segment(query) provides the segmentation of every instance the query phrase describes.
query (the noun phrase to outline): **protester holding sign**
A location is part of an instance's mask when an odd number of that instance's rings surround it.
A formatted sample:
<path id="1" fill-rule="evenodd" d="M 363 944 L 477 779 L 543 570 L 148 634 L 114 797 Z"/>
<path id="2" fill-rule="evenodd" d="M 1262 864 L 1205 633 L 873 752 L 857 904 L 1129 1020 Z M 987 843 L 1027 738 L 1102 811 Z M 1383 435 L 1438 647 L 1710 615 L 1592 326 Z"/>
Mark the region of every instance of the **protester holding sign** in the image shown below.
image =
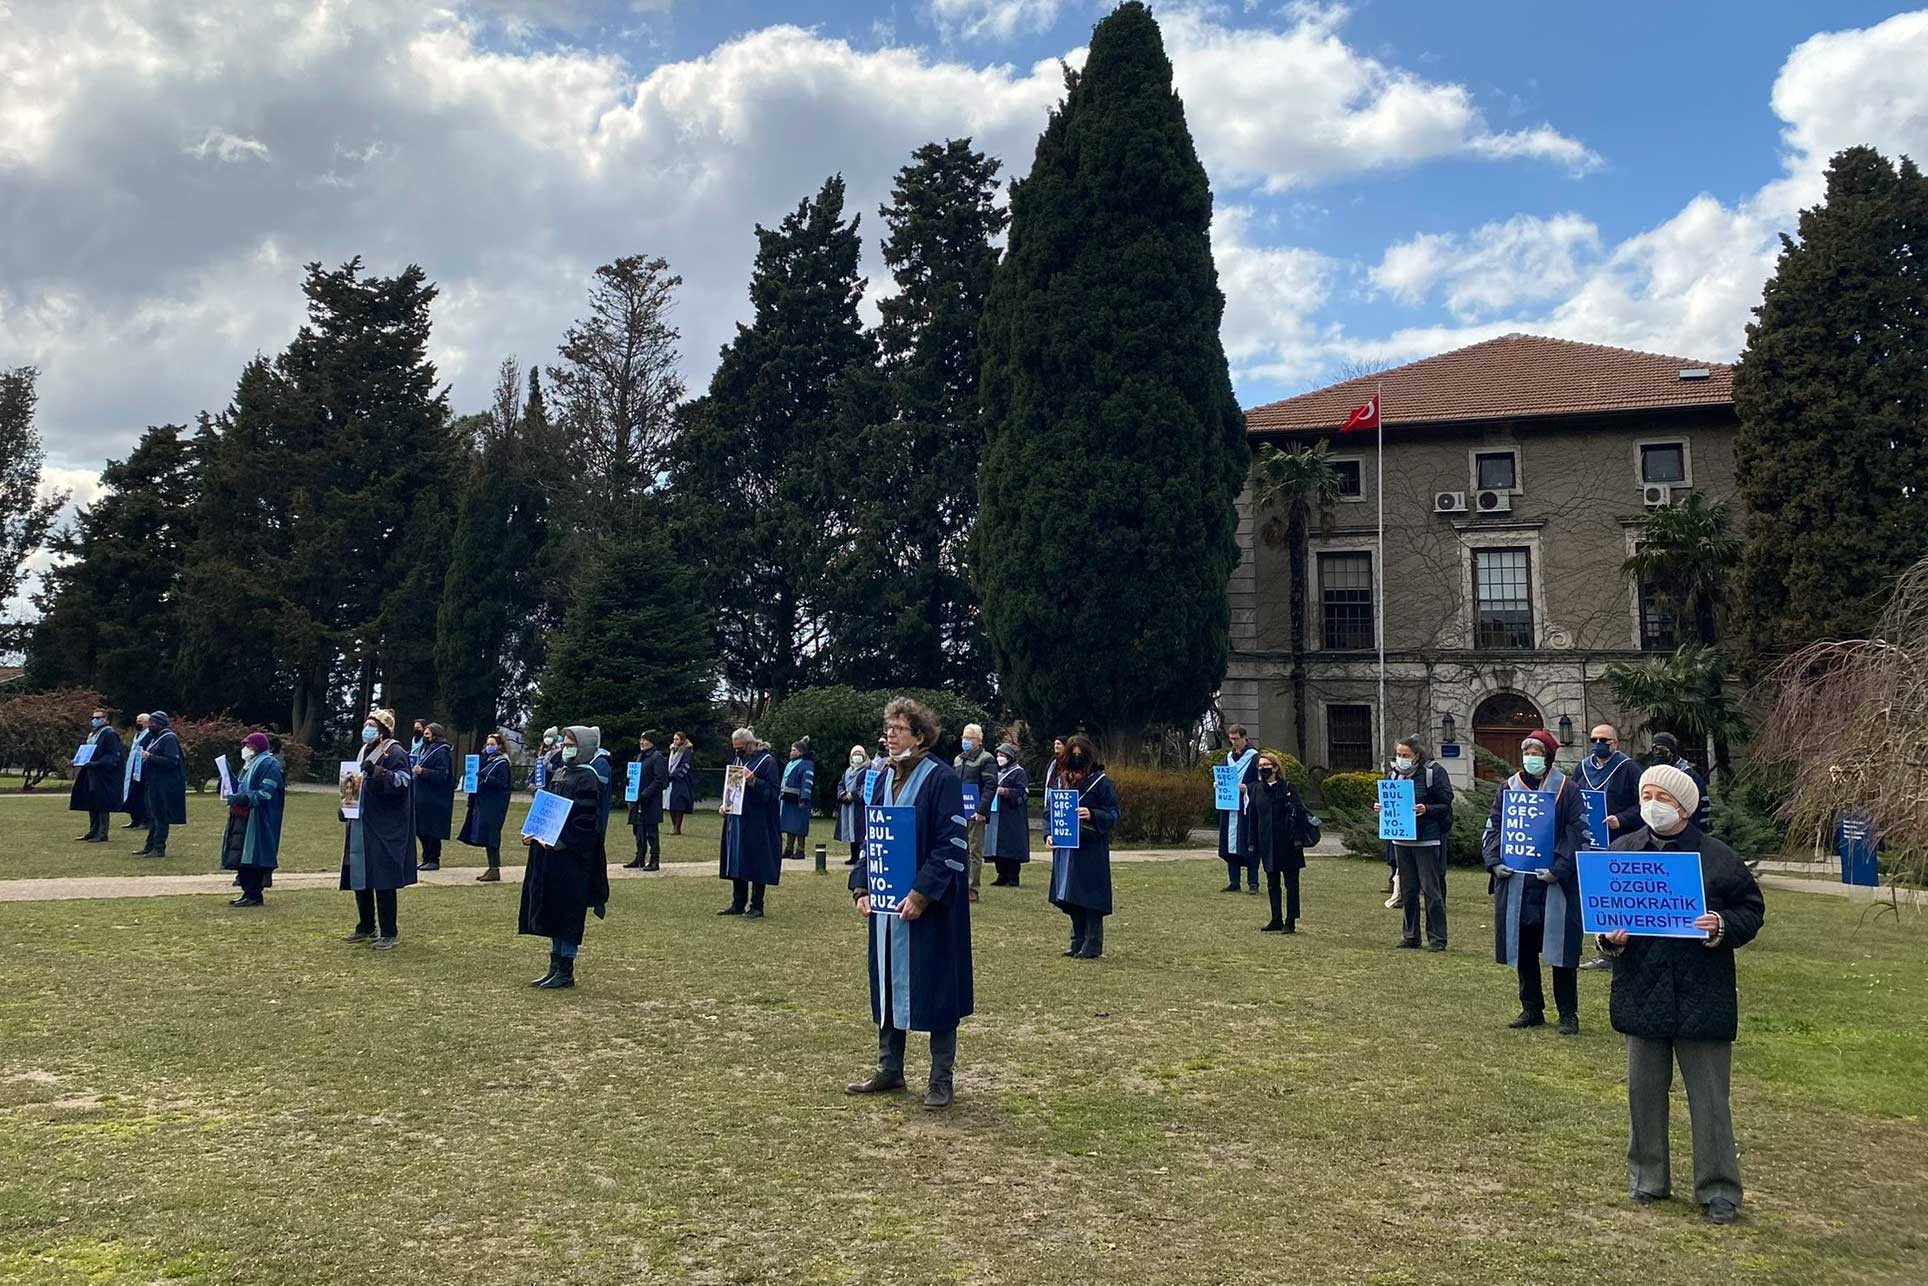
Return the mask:
<path id="1" fill-rule="evenodd" d="M 124 829 L 137 829 L 147 826 L 148 820 L 141 771 L 143 764 L 142 753 L 151 735 L 148 713 L 141 713 L 135 718 L 137 732 L 128 749 L 122 772 L 122 785 L 123 807 L 129 818 Z"/>
<path id="2" fill-rule="evenodd" d="M 528 854 L 518 913 L 518 934 L 550 938 L 552 948 L 547 972 L 529 983 L 535 989 L 565 989 L 575 986 L 575 967 L 590 910 L 604 919 L 609 895 L 605 843 L 598 816 L 608 789 L 593 765 L 600 743 L 599 729 L 573 725 L 562 732 L 564 766 L 545 791 L 568 801 L 568 812 L 553 845 L 527 833 L 521 837 Z"/>
<path id="3" fill-rule="evenodd" d="M 780 781 L 776 761 L 751 728 L 736 728 L 731 737 L 735 758 L 731 767 L 740 770 L 742 785 L 741 812 L 731 812 L 727 803 L 719 810 L 723 818 L 723 834 L 720 845 L 719 877 L 732 882 L 732 902 L 718 914 L 758 919 L 764 916 L 765 887 L 781 882 L 780 828 Z"/>
<path id="4" fill-rule="evenodd" d="M 672 733 L 667 767 L 668 783 L 665 807 L 671 818 L 673 835 L 681 836 L 683 819 L 694 807 L 692 743 L 682 731 Z"/>
<path id="5" fill-rule="evenodd" d="M 221 849 L 222 869 L 236 872 L 242 893 L 228 905 L 238 908 L 257 908 L 264 905 L 263 891 L 272 881 L 272 874 L 278 864 L 278 851 L 285 804 L 285 772 L 266 734 L 257 730 L 244 739 L 240 753 L 242 767 L 227 798 L 228 813 Z"/>
<path id="6" fill-rule="evenodd" d="M 639 760 L 631 766 L 638 776 L 637 797 L 629 806 L 628 820 L 635 837 L 635 859 L 625 867 L 650 871 L 660 870 L 661 849 L 660 832 L 665 796 L 669 788 L 669 776 L 665 756 L 656 746 L 657 732 L 650 730 L 639 735 Z"/>
<path id="7" fill-rule="evenodd" d="M 1603 723 L 1592 728 L 1590 755 L 1582 759 L 1577 770 L 1578 784 L 1582 789 L 1598 791 L 1605 795 L 1607 808 L 1606 828 L 1616 837 L 1626 834 L 1640 824 L 1639 787 L 1640 768 L 1625 754 L 1620 752 L 1617 732 L 1613 725 Z"/>
<path id="8" fill-rule="evenodd" d="M 1416 738 L 1408 738 L 1395 745 L 1395 755 L 1387 775 L 1389 780 L 1411 782 L 1414 794 L 1414 822 L 1412 838 L 1388 840 L 1386 848 L 1387 861 L 1395 867 L 1395 898 L 1403 914 L 1401 949 L 1417 949 L 1420 945 L 1421 909 L 1423 901 L 1426 944 L 1429 951 L 1446 951 L 1448 942 L 1446 902 L 1446 846 L 1452 823 L 1453 788 L 1445 767 L 1427 756 L 1425 748 Z"/>
<path id="9" fill-rule="evenodd" d="M 486 737 L 482 752 L 482 764 L 477 777 L 477 789 L 468 799 L 465 819 L 458 838 L 465 846 L 483 848 L 487 859 L 486 870 L 477 876 L 477 882 L 499 882 L 501 832 L 507 816 L 512 790 L 512 780 L 506 740 L 499 731 Z"/>
<path id="10" fill-rule="evenodd" d="M 1694 922 L 1698 939 L 1636 935 L 1622 930 L 1601 935 L 1597 942 L 1613 962 L 1611 1023 L 1628 1040 L 1629 1164 L 1633 1200 L 1644 1205 L 1670 1196 L 1668 1120 L 1673 1067 L 1679 1065 L 1692 1123 L 1695 1200 L 1713 1223 L 1730 1224 L 1738 1218 L 1742 1192 L 1729 1100 L 1732 1047 L 1739 1026 L 1734 951 L 1756 937 L 1764 921 L 1764 900 L 1754 877 L 1735 851 L 1688 820 L 1699 801 L 1698 787 L 1682 769 L 1656 764 L 1640 776 L 1641 826 L 1612 844 L 1613 852 L 1699 853 L 1706 911 Z"/>
<path id="11" fill-rule="evenodd" d="M 780 827 L 783 847 L 782 856 L 784 860 L 801 860 L 804 856 L 815 799 L 815 755 L 807 736 L 792 744 L 782 778 Z"/>
<path id="12" fill-rule="evenodd" d="M 142 762 L 138 772 L 144 791 L 149 830 L 148 842 L 136 857 L 165 858 L 171 826 L 187 824 L 184 749 L 165 712 L 157 711 L 149 714 L 150 737 L 141 752 Z"/>
<path id="13" fill-rule="evenodd" d="M 70 795 L 69 810 L 88 813 L 90 828 L 78 842 L 103 843 L 108 842 L 112 813 L 122 808 L 124 763 L 120 737 L 112 726 L 106 709 L 98 708 L 92 712 L 89 732 L 82 746 L 89 749 L 86 763 L 78 768 Z"/>
<path id="14" fill-rule="evenodd" d="M 1483 859 L 1491 877 L 1495 906 L 1496 961 L 1516 968 L 1521 1012 L 1508 1026 L 1517 1029 L 1544 1026 L 1544 995 L 1540 965 L 1542 957 L 1551 968 L 1560 1035 L 1578 1034 L 1578 968 L 1582 932 L 1575 855 L 1589 840 L 1578 788 L 1552 764 L 1560 742 L 1553 733 L 1539 729 L 1521 740 L 1522 767 L 1497 795 L 1482 837 Z M 1538 825 L 1522 827 L 1521 812 L 1532 812 Z M 1518 855 L 1550 845 L 1551 853 L 1533 851 L 1531 858 Z M 1538 797 L 1524 801 L 1513 798 L 1515 791 Z M 1517 868 L 1507 863 L 1510 856 L 1522 864 Z M 1508 817 L 1509 800 L 1516 813 Z"/>
<path id="15" fill-rule="evenodd" d="M 344 814 L 345 832 L 340 888 L 354 893 L 358 916 L 356 928 L 342 940 L 353 943 L 368 942 L 376 950 L 391 950 L 398 945 L 397 890 L 416 883 L 414 781 L 409 751 L 394 740 L 395 716 L 392 710 L 376 709 L 365 722 L 361 734 L 362 748 L 355 762 L 359 783 L 353 790 L 358 803 L 354 817 Z"/>
<path id="16" fill-rule="evenodd" d="M 439 870 L 442 845 L 451 835 L 453 803 L 457 779 L 451 746 L 441 725 L 418 720 L 416 748 L 411 750 L 412 770 L 415 780 L 415 826 L 421 852 L 419 869 L 425 871 Z"/>
<path id="17" fill-rule="evenodd" d="M 1050 901 L 1071 919 L 1071 943 L 1065 957 L 1096 959 L 1103 955 L 1104 921 L 1113 911 L 1109 837 L 1121 814 L 1116 789 L 1106 773 L 1091 739 L 1082 733 L 1070 737 L 1056 777 L 1056 788 L 1077 793 L 1078 847 L 1054 849 Z"/>
<path id="18" fill-rule="evenodd" d="M 1259 862 L 1254 854 L 1252 826 L 1250 815 L 1249 785 L 1255 769 L 1257 752 L 1250 744 L 1246 727 L 1234 724 L 1227 729 L 1229 745 L 1225 765 L 1236 771 L 1238 779 L 1238 807 L 1218 811 L 1219 841 L 1218 852 L 1228 871 L 1228 883 L 1222 891 L 1232 893 L 1238 892 L 1240 871 L 1245 871 L 1248 892 L 1255 895 L 1259 892 Z"/>
<path id="19" fill-rule="evenodd" d="M 1019 887 L 1021 869 L 1029 860 L 1028 775 L 1018 759 L 1018 747 L 1009 741 L 998 745 L 995 761 L 996 775 L 990 799 L 984 842 L 985 854 L 994 864 L 997 874 L 992 887 Z"/>
<path id="20" fill-rule="evenodd" d="M 862 862 L 863 832 L 863 812 L 866 800 L 864 782 L 869 770 L 870 756 L 862 745 L 852 745 L 848 756 L 847 766 L 839 781 L 837 792 L 837 809 L 833 838 L 849 845 L 849 856 L 845 865 L 856 866 Z"/>
<path id="21" fill-rule="evenodd" d="M 879 1030 L 877 1070 L 868 1078 L 845 1087 L 853 1095 L 895 1091 L 905 1087 L 904 1068 L 908 1031 L 930 1032 L 931 1063 L 924 1106 L 938 1110 L 951 1105 L 959 1022 L 974 1011 L 968 876 L 969 843 L 964 832 L 961 783 L 953 770 L 931 754 L 941 730 L 930 709 L 909 698 L 896 698 L 885 707 L 885 732 L 890 761 L 886 773 L 874 782 L 868 804 L 905 811 L 912 819 L 914 874 L 897 913 L 873 912 L 869 868 L 854 869 L 849 882 L 858 912 L 868 918 L 868 955 L 872 1017 Z"/>
<path id="22" fill-rule="evenodd" d="M 1260 754 L 1250 792 L 1255 851 L 1266 872 L 1272 918 L 1261 929 L 1266 932 L 1296 933 L 1296 921 L 1300 916 L 1300 871 L 1306 866 L 1302 837 L 1310 822 L 1296 788 L 1285 778 L 1277 761 L 1270 754 Z"/>

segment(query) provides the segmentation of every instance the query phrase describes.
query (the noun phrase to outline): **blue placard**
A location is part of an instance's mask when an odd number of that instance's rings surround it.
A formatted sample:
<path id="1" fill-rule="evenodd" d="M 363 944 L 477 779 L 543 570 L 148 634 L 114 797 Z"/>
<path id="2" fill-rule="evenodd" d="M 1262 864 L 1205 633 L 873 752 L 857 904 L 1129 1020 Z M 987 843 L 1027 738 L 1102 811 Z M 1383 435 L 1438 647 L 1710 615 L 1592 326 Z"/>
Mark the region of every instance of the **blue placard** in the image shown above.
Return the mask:
<path id="1" fill-rule="evenodd" d="M 863 781 L 863 789 L 862 800 L 867 803 L 874 797 L 876 783 L 882 771 L 878 769 L 872 768 L 866 770 Z"/>
<path id="2" fill-rule="evenodd" d="M 71 762 L 71 766 L 79 767 L 86 766 L 91 762 L 97 748 L 95 743 L 89 742 L 79 746 Z"/>
<path id="3" fill-rule="evenodd" d="M 539 791 L 547 786 L 547 758 L 538 758 L 534 763 L 532 780 L 535 789 Z"/>
<path id="4" fill-rule="evenodd" d="M 641 760 L 634 760 L 627 765 L 625 797 L 626 802 L 638 802 L 640 795 L 642 767 Z"/>
<path id="5" fill-rule="evenodd" d="M 555 847 L 558 843 L 573 802 L 562 796 L 543 790 L 538 790 L 532 800 L 530 811 L 525 819 L 521 834 L 534 837 L 537 841 L 549 847 Z"/>
<path id="6" fill-rule="evenodd" d="M 1418 829 L 1414 780 L 1402 778 L 1386 778 L 1378 781 L 1379 811 L 1379 838 L 1383 840 L 1399 840 L 1416 841 Z"/>
<path id="7" fill-rule="evenodd" d="M 464 793 L 472 795 L 478 793 L 481 758 L 480 754 L 467 754 L 464 758 L 464 766 L 463 787 Z"/>
<path id="8" fill-rule="evenodd" d="M 1837 845 L 1841 866 L 1841 881 L 1845 884 L 1854 884 L 1872 887 L 1879 884 L 1879 840 L 1872 818 L 1868 814 L 1857 812 L 1841 816 L 1837 828 Z"/>
<path id="9" fill-rule="evenodd" d="M 915 879 L 917 864 L 915 806 L 866 805 L 864 847 L 868 893 L 871 914 L 897 914 Z"/>
<path id="10" fill-rule="evenodd" d="M 1234 812 L 1240 809 L 1240 788 L 1241 769 L 1232 765 L 1215 765 L 1213 770 L 1215 809 L 1222 812 Z"/>
<path id="11" fill-rule="evenodd" d="M 1501 842 L 1500 863 L 1516 871 L 1535 871 L 1551 867 L 1554 859 L 1556 812 L 1556 799 L 1552 793 L 1517 790 L 1503 791 L 1500 838 Z"/>
<path id="12" fill-rule="evenodd" d="M 972 819 L 977 815 L 980 796 L 980 786 L 976 783 L 969 783 L 961 785 L 963 812 L 967 819 Z"/>
<path id="13" fill-rule="evenodd" d="M 1611 836 L 1607 821 L 1607 804 L 1605 791 L 1582 789 L 1581 795 L 1587 826 L 1594 847 L 1604 849 L 1610 846 Z"/>
<path id="14" fill-rule="evenodd" d="M 1046 843 L 1050 848 L 1073 849 L 1080 847 L 1079 804 L 1077 791 L 1068 789 L 1052 789 L 1046 791 Z"/>
<path id="15" fill-rule="evenodd" d="M 1664 852 L 1615 852 L 1588 850 L 1577 855 L 1583 930 L 1591 934 L 1623 930 L 1632 935 L 1705 939 L 1707 935 L 1692 922 L 1706 911 L 1700 853 Z"/>

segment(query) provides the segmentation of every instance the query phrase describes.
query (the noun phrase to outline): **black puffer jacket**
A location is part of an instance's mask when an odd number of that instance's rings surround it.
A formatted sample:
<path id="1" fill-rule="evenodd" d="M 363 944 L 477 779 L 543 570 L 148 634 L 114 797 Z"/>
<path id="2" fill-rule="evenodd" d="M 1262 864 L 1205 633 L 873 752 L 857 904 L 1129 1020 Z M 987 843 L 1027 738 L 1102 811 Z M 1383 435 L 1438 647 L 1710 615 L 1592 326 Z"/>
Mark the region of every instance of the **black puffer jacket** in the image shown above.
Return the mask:
<path id="1" fill-rule="evenodd" d="M 1610 1013 L 1614 1030 L 1643 1038 L 1733 1042 L 1739 1021 L 1733 951 L 1754 939 L 1762 925 L 1765 911 L 1763 896 L 1751 873 L 1730 847 L 1691 825 L 1675 836 L 1663 838 L 1642 827 L 1611 844 L 1613 851 L 1700 853 L 1707 909 L 1721 916 L 1723 928 L 1719 942 L 1709 945 L 1697 940 L 1643 936 L 1630 936 L 1624 947 L 1616 948 L 1602 940 L 1600 949 L 1614 960 Z"/>

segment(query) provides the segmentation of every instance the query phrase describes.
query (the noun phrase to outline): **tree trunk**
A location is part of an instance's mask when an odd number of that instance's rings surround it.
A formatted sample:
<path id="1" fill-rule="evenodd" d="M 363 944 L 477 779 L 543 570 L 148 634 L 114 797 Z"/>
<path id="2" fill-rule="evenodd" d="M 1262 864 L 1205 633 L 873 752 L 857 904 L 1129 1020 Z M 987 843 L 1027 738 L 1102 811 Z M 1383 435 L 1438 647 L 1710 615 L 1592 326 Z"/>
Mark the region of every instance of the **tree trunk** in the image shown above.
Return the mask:
<path id="1" fill-rule="evenodd" d="M 1303 495 L 1292 499 L 1288 520 L 1288 536 L 1291 600 L 1289 605 L 1291 662 L 1290 676 L 1292 696 L 1295 753 L 1302 764 L 1306 763 L 1308 740 L 1306 730 L 1307 675 L 1306 670 L 1307 632 L 1305 597 L 1308 557 L 1308 538 L 1307 507 Z"/>

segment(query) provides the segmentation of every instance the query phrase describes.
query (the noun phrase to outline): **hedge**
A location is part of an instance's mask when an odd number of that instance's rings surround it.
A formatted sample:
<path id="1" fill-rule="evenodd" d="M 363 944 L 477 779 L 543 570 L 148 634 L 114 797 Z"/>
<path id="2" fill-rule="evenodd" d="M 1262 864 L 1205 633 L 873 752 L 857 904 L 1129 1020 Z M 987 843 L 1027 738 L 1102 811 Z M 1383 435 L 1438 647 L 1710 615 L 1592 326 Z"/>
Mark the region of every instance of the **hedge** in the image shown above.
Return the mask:
<path id="1" fill-rule="evenodd" d="M 1321 784 L 1326 807 L 1350 813 L 1361 811 L 1370 813 L 1372 804 L 1377 801 L 1380 774 L 1369 772 L 1341 772 L 1328 775 Z"/>
<path id="2" fill-rule="evenodd" d="M 1201 825 L 1201 810 L 1206 820 L 1212 815 L 1210 794 L 1202 792 L 1195 772 L 1125 767 L 1107 768 L 1106 774 L 1119 791 L 1120 819 L 1112 834 L 1113 843 L 1183 844 L 1193 828 Z"/>

